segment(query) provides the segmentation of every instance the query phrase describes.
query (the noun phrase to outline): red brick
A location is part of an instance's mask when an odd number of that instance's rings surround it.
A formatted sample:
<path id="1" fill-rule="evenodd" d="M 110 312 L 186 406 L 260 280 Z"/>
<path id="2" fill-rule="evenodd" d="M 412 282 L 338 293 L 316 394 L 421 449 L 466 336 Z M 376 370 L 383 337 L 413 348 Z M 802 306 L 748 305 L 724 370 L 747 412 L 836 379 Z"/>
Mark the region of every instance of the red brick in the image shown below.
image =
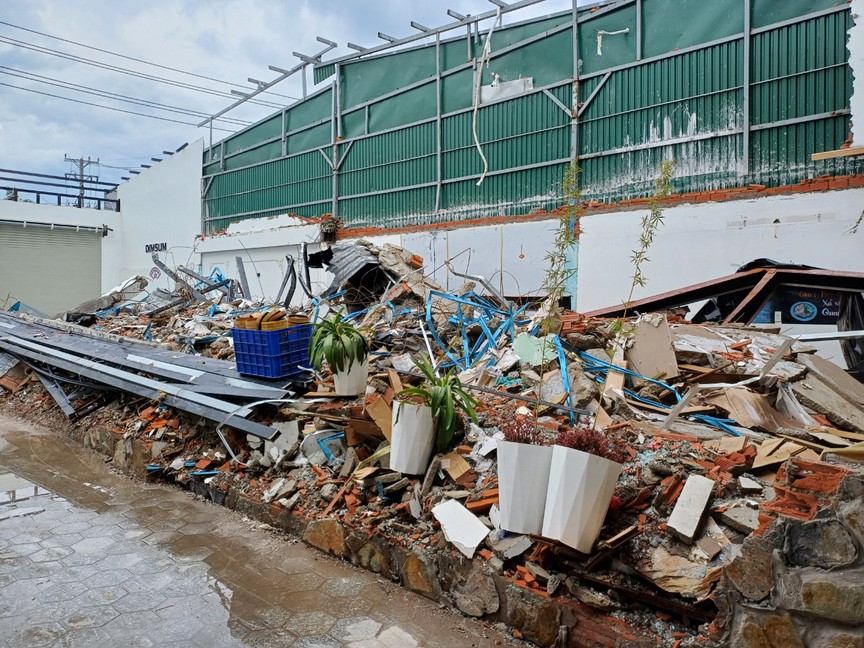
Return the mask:
<path id="1" fill-rule="evenodd" d="M 770 502 L 766 502 L 762 504 L 762 509 L 780 515 L 797 519 L 806 520 L 812 520 L 819 508 L 819 504 L 817 498 L 813 495 L 802 493 L 798 493 L 779 485 L 775 485 L 775 491 L 776 495 L 774 500 Z"/>
<path id="2" fill-rule="evenodd" d="M 837 491 L 841 483 L 848 473 L 847 470 L 821 462 L 812 462 L 796 458 L 791 458 L 788 465 L 784 465 L 786 482 L 797 490 L 804 490 L 816 493 L 832 494 Z M 780 471 L 778 471 L 778 479 L 780 476 Z"/>

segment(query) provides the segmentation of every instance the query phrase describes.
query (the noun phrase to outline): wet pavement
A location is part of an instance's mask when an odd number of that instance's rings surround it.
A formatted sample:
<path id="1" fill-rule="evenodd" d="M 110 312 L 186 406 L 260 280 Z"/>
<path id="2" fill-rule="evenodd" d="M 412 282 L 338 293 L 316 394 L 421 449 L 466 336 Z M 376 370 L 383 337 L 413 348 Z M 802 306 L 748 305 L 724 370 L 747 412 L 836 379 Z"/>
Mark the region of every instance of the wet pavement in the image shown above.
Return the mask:
<path id="1" fill-rule="evenodd" d="M 160 484 L 144 484 L 113 473 L 101 458 L 58 432 L 54 433 L 0 416 L 0 647 L 17 648 L 44 646 L 205 648 L 270 646 L 380 648 L 516 645 L 511 639 L 475 621 L 451 613 L 380 578 L 320 554 L 211 503 L 194 499 L 190 493 Z"/>

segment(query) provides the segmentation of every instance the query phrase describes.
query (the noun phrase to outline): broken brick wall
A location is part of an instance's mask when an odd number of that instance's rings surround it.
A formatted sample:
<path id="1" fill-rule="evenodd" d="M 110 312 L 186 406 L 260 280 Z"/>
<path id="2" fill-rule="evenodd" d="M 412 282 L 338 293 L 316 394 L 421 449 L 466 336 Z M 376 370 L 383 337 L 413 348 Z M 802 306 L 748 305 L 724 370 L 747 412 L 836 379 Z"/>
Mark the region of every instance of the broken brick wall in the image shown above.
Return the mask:
<path id="1" fill-rule="evenodd" d="M 732 646 L 749 648 L 852 648 L 864 646 L 864 480 L 841 467 L 793 458 L 783 466 L 774 485 L 775 499 L 762 505 L 760 530 L 745 540 L 741 553 L 725 570 L 716 597 L 723 621 L 720 629 Z"/>

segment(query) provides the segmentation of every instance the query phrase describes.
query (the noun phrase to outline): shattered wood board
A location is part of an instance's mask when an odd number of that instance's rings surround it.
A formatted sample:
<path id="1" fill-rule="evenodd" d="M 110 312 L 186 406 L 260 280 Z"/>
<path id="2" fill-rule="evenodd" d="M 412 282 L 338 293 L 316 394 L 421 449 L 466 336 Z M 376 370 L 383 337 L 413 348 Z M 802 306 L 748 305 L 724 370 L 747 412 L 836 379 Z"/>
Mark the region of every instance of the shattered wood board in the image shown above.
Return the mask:
<path id="1" fill-rule="evenodd" d="M 798 455 L 806 450 L 805 446 L 783 439 L 769 439 L 762 443 L 757 450 L 757 455 L 754 460 L 751 470 L 753 471 L 765 469 L 782 463 L 791 457 Z"/>
<path id="2" fill-rule="evenodd" d="M 472 468 L 470 465 L 461 455 L 454 451 L 447 454 L 441 457 L 441 466 L 449 475 L 455 482 Z"/>
<path id="3" fill-rule="evenodd" d="M 670 379 L 679 376 L 678 366 L 666 315 L 657 313 L 650 313 L 641 316 L 636 323 L 635 328 L 631 336 L 631 343 L 624 356 L 632 369 L 643 376 L 656 379 Z"/>
<path id="4" fill-rule="evenodd" d="M 809 435 L 827 444 L 832 446 L 847 447 L 853 445 L 853 443 L 839 436 L 829 432 L 825 432 L 808 430 Z"/>
<path id="5" fill-rule="evenodd" d="M 366 406 L 366 411 L 378 426 L 388 442 L 391 440 L 392 428 L 392 408 L 386 402 L 383 397 L 378 397 Z"/>
<path id="6" fill-rule="evenodd" d="M 864 433 L 864 409 L 849 401 L 813 374 L 810 374 L 802 380 L 793 384 L 792 390 L 797 399 L 804 405 L 815 411 L 825 415 L 831 422 L 840 427 L 859 433 Z"/>
<path id="7" fill-rule="evenodd" d="M 864 405 L 864 385 L 853 378 L 839 366 L 815 354 L 803 354 L 796 359 L 824 382 L 849 401 L 858 405 Z"/>
<path id="8" fill-rule="evenodd" d="M 752 391 L 745 387 L 728 388 L 721 393 L 705 399 L 708 402 L 727 412 L 730 418 L 743 427 L 760 429 L 774 433 L 781 427 L 790 428 L 797 428 L 802 426 L 795 419 L 783 415 L 770 405 L 766 396 Z"/>
<path id="9" fill-rule="evenodd" d="M 603 387 L 602 396 L 605 397 L 610 392 L 623 396 L 623 391 L 625 379 L 625 375 L 621 372 L 610 369 L 607 373 L 606 380 Z M 627 369 L 627 364 L 623 357 L 623 351 L 619 346 L 615 352 L 612 364 Z"/>
<path id="10" fill-rule="evenodd" d="M 748 442 L 747 437 L 724 437 L 719 439 L 706 441 L 702 445 L 707 449 L 716 452 L 722 455 L 727 455 L 733 452 L 741 452 Z"/>

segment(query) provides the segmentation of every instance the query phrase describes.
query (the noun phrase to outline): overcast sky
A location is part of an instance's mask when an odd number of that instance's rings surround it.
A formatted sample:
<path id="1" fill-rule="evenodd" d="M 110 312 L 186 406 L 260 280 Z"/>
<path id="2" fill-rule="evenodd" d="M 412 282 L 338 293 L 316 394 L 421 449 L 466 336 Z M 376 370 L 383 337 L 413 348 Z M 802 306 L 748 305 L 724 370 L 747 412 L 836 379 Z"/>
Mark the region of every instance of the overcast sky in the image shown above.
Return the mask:
<path id="1" fill-rule="evenodd" d="M 178 87 L 64 58 L 70 56 L 227 93 L 235 86 L 147 65 L 38 34 L 32 31 L 250 88 L 248 76 L 266 81 L 276 76 L 267 65 L 291 68 L 298 62 L 291 52 L 315 53 L 324 47 L 314 39 L 318 34 L 341 44 L 328 57 L 352 52 L 344 46 L 347 41 L 367 46 L 378 44 L 377 31 L 400 37 L 414 32 L 409 25 L 410 20 L 433 27 L 453 21 L 446 14 L 447 7 L 463 14 L 479 14 L 495 8 L 486 0 L 329 0 L 320 3 L 303 0 L 152 0 L 145 2 L 110 0 L 67 1 L 59 0 L 1 0 L 0 17 L 0 28 L 0 89 L 0 167 L 61 175 L 71 169 L 64 156 L 101 159 L 100 179 L 114 181 L 151 158 L 207 135 L 206 129 L 132 115 L 37 94 L 21 88 L 195 124 L 203 118 L 118 101 L 49 84 L 72 84 L 209 115 L 231 103 L 233 99 Z M 505 17 L 505 24 L 570 8 L 572 0 L 548 0 Z M 243 106 L 225 116 L 254 122 L 278 110 L 273 107 Z M 274 93 L 300 96 L 299 76 L 275 86 Z M 293 100 L 270 95 L 267 100 L 287 105 Z M 55 50 L 64 56 L 34 51 L 34 47 Z M 222 124 L 235 131 L 243 126 Z"/>

